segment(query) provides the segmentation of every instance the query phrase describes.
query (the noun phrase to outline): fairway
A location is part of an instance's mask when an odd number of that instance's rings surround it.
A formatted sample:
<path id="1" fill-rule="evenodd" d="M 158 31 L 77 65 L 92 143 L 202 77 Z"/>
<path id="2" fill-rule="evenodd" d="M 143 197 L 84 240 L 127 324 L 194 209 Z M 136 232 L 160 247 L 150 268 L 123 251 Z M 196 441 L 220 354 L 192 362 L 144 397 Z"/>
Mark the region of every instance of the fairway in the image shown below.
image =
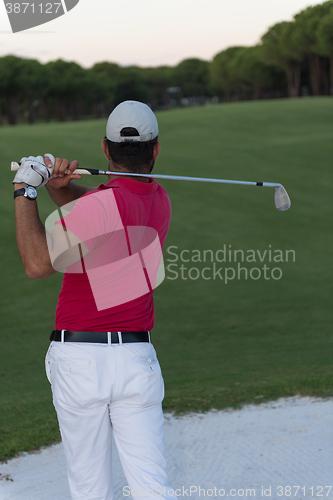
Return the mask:
<path id="1" fill-rule="evenodd" d="M 333 98 L 315 98 L 249 102 L 181 109 L 157 113 L 160 131 L 161 155 L 154 169 L 155 173 L 282 183 L 288 191 L 292 205 L 288 212 L 278 212 L 273 205 L 274 189 L 255 187 L 163 181 L 171 200 L 173 212 L 171 226 L 164 250 L 166 278 L 155 294 L 156 319 L 152 337 L 164 375 L 166 390 L 164 409 L 179 412 L 218 409 L 299 394 L 304 395 L 333 396 L 332 311 L 331 302 L 332 284 L 332 208 Z M 2 282 L 0 356 L 0 461 L 9 458 L 19 452 L 50 444 L 60 439 L 50 388 L 44 372 L 44 358 L 54 324 L 54 313 L 62 277 L 59 273 L 43 281 L 33 281 L 26 277 L 16 247 L 11 162 L 25 156 L 51 152 L 56 156 L 78 159 L 81 167 L 104 169 L 109 168 L 99 145 L 105 134 L 105 119 L 94 121 L 44 124 L 0 128 L 0 154 L 3 177 L 1 188 L 1 228 Z M 55 208 L 44 188 L 38 191 L 39 212 L 43 222 Z M 84 178 L 80 182 L 89 186 L 107 182 L 107 178 Z"/>

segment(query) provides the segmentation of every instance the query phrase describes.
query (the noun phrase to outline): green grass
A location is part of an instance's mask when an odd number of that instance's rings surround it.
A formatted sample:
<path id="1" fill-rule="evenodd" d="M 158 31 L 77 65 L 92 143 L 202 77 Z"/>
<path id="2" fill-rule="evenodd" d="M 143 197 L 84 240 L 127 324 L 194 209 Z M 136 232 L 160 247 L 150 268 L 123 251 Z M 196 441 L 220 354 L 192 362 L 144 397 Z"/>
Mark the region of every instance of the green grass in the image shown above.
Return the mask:
<path id="1" fill-rule="evenodd" d="M 165 409 L 180 412 L 192 410 L 201 411 L 275 399 L 282 396 L 301 395 L 333 396 L 333 354 L 331 290 L 332 216 L 332 132 L 333 98 L 251 102 L 169 111 L 158 115 L 162 148 L 155 170 L 160 173 L 280 182 L 285 186 L 292 200 L 291 210 L 281 213 L 274 209 L 273 189 L 164 181 L 173 205 L 172 223 L 165 247 L 165 266 L 169 266 L 167 247 L 176 246 L 178 256 L 181 250 L 216 250 L 226 248 L 261 251 L 266 249 L 295 250 L 296 261 L 279 263 L 243 263 L 243 267 L 281 267 L 283 274 L 281 280 L 233 280 L 227 283 L 220 280 L 172 280 L 173 275 L 167 268 L 165 281 L 155 292 L 156 320 L 153 337 L 164 375 L 166 387 Z M 54 325 L 54 311 L 62 277 L 57 275 L 39 283 L 26 277 L 16 249 L 10 163 L 25 155 L 51 152 L 59 156 L 79 159 L 82 167 L 108 168 L 98 144 L 104 135 L 105 120 L 86 122 L 0 128 L 0 156 L 2 165 L 1 206 L 2 301 L 1 305 L 0 371 L 0 460 L 9 458 L 19 452 L 50 444 L 59 439 L 56 417 L 52 404 L 50 388 L 44 372 L 44 356 L 48 346 L 48 336 Z M 39 208 L 42 221 L 55 209 L 44 189 L 39 191 Z M 182 263 L 201 270 L 213 263 Z M 218 267 L 234 267 L 238 264 L 216 262 Z M 97 180 L 85 178 L 83 182 L 92 186 Z"/>

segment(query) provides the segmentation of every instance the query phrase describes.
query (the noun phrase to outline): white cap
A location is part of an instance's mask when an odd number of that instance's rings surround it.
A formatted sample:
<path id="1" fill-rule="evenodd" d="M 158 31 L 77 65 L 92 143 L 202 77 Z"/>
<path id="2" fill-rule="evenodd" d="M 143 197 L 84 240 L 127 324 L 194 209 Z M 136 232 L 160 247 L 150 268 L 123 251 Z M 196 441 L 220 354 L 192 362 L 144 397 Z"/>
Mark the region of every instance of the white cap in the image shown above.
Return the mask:
<path id="1" fill-rule="evenodd" d="M 111 113 L 108 120 L 106 130 L 106 136 L 110 141 L 119 143 L 122 142 L 144 142 L 149 141 L 157 137 L 158 133 L 158 125 L 156 117 L 152 110 L 146 104 L 135 101 L 125 101 L 118 105 Z M 121 136 L 121 130 L 128 127 L 137 129 L 139 136 L 125 137 Z"/>

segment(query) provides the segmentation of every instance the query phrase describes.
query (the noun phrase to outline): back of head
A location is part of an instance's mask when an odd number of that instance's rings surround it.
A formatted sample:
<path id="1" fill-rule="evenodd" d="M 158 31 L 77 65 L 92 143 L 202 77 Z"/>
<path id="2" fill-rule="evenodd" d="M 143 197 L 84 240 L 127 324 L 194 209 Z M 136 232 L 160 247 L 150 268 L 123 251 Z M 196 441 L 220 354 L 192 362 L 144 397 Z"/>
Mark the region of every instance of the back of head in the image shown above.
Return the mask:
<path id="1" fill-rule="evenodd" d="M 158 125 L 156 117 L 152 110 L 145 104 L 135 101 L 125 101 L 117 106 L 110 115 L 107 123 L 106 132 L 106 139 L 109 153 L 115 168 L 123 168 L 130 172 L 139 173 L 151 172 L 154 164 L 153 157 L 154 148 L 158 140 Z"/>

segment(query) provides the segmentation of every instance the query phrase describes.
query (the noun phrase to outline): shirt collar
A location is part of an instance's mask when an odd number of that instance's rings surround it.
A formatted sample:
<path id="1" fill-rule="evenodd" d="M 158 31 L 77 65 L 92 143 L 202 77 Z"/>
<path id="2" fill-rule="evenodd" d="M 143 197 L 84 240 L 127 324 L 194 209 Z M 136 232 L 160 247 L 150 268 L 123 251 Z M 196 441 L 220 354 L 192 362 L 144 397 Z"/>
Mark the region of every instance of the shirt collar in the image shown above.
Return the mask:
<path id="1" fill-rule="evenodd" d="M 132 192 L 139 194 L 150 194 L 154 192 L 158 187 L 158 183 L 154 179 L 150 178 L 151 183 L 142 182 L 127 178 L 123 177 L 119 177 L 110 181 L 106 184 L 100 184 L 97 189 L 101 190 L 111 188 L 124 188 Z"/>

